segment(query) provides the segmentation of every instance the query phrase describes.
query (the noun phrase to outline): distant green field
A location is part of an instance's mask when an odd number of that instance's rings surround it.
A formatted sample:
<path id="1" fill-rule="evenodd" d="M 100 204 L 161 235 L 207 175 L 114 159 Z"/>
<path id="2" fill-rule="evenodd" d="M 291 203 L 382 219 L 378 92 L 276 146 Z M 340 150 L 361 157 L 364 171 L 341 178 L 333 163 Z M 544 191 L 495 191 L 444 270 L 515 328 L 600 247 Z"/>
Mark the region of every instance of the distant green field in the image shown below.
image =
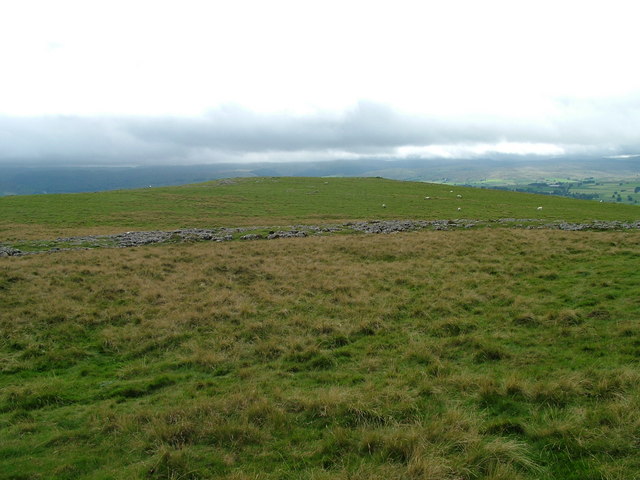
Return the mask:
<path id="1" fill-rule="evenodd" d="M 597 182 L 593 184 L 584 184 L 571 188 L 571 192 L 584 193 L 593 193 L 598 194 L 600 199 L 611 202 L 631 203 L 636 204 L 640 201 L 640 191 L 636 192 L 637 189 L 640 190 L 640 182 Z"/>
<path id="2" fill-rule="evenodd" d="M 640 181 L 621 181 L 601 180 L 579 181 L 563 178 L 545 178 L 545 184 L 533 183 L 526 181 L 518 181 L 507 179 L 488 178 L 477 182 L 470 182 L 469 185 L 476 187 L 483 187 L 505 189 L 516 191 L 525 191 L 534 193 L 547 194 L 577 198 L 588 196 L 590 200 L 637 205 L 640 201 Z"/>
<path id="3" fill-rule="evenodd" d="M 92 193 L 0 197 L 0 239 L 48 238 L 52 236 L 88 233 L 114 233 L 128 230 L 167 229 L 198 227 L 262 225 L 282 225 L 296 223 L 338 222 L 359 219 L 443 219 L 464 218 L 484 220 L 504 218 L 534 218 L 546 221 L 560 220 L 573 221 L 610 220 L 634 221 L 640 218 L 640 210 L 635 206 L 610 205 L 555 197 L 415 182 L 405 182 L 374 178 L 319 178 L 280 177 L 276 178 L 242 178 L 175 187 L 115 191 Z"/>

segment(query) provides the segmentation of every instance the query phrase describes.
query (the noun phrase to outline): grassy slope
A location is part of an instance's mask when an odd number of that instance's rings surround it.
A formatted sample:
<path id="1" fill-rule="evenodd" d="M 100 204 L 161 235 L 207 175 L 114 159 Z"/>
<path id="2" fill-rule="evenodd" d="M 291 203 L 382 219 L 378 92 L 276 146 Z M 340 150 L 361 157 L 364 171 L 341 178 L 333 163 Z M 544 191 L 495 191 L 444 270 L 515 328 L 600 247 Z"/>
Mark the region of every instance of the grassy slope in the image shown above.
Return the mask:
<path id="1" fill-rule="evenodd" d="M 112 233 L 136 229 L 171 229 L 183 227 L 199 227 L 331 222 L 359 219 L 441 219 L 462 218 L 485 219 L 510 218 L 532 218 L 573 221 L 594 220 L 635 220 L 640 218 L 640 210 L 636 207 L 583 202 L 561 198 L 411 182 L 402 182 L 372 178 L 365 179 L 343 178 L 285 178 L 236 179 L 232 182 L 218 181 L 186 186 L 80 194 L 21 196 L 0 198 L 0 239 L 50 238 L 54 236 L 93 232 Z M 543 206 L 543 211 L 536 211 L 537 206 Z"/>
<path id="2" fill-rule="evenodd" d="M 638 268 L 640 240 L 636 232 L 485 231 L 425 232 L 384 236 L 341 236 L 242 243 L 177 245 L 118 250 L 97 250 L 0 259 L 0 478 L 29 478 L 430 479 L 558 479 L 635 478 L 639 476 L 640 400 Z M 476 202 L 476 217 L 521 216 L 541 203 L 547 216 L 569 211 L 575 221 L 603 218 L 627 219 L 634 208 L 554 198 L 472 190 L 463 192 L 463 209 Z M 435 186 L 371 180 L 362 181 L 350 209 L 338 201 L 318 218 L 399 217 L 393 197 L 409 206 L 414 197 L 393 187 L 400 184 L 417 194 L 443 198 L 428 205 L 443 206 L 433 217 L 440 218 L 460 200 Z M 249 184 L 184 188 L 185 193 L 243 187 L 243 202 L 228 204 L 230 224 L 314 219 L 303 200 L 312 179 L 282 179 L 285 190 L 264 189 L 278 207 L 273 218 L 247 208 Z M 71 227 L 80 230 L 106 224 L 111 206 L 96 214 L 90 198 L 53 215 L 47 225 L 31 203 L 32 218 L 46 233 L 65 226 L 73 211 L 85 208 L 88 216 Z M 145 191 L 112 193 L 112 199 L 141 194 L 145 225 L 127 219 L 129 229 L 175 225 L 180 211 L 190 211 L 188 194 L 169 217 L 153 218 L 149 207 L 163 204 Z M 477 191 L 479 198 L 510 199 L 513 215 L 483 211 L 480 200 L 468 198 Z M 347 198 L 350 192 L 335 191 L 332 197 Z M 271 179 L 250 185 L 261 190 Z M 211 216 L 226 225 L 223 215 Z M 390 207 L 376 210 L 382 200 Z"/>

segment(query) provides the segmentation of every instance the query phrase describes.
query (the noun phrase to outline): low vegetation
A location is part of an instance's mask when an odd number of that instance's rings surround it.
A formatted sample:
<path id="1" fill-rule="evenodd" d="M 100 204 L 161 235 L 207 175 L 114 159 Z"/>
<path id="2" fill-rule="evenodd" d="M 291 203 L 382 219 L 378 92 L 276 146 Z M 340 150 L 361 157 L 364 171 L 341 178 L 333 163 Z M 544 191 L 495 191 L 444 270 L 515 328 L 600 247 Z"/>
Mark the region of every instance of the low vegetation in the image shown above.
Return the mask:
<path id="1" fill-rule="evenodd" d="M 242 243 L 202 244 L 70 252 L 0 260 L 1 323 L 0 474 L 3 478 L 125 478 L 334 479 L 346 478 L 425 479 L 567 479 L 634 478 L 640 472 L 639 363 L 638 236 L 634 233 L 493 230 L 425 232 L 380 236 L 339 236 Z"/>
<path id="2" fill-rule="evenodd" d="M 507 218 L 539 219 L 545 221 L 638 220 L 638 206 L 579 201 L 563 198 L 414 182 L 402 182 L 376 178 L 286 178 L 247 178 L 217 181 L 185 186 L 79 194 L 20 196 L 0 198 L 0 240 L 44 240 L 75 235 L 118 233 L 130 230 L 166 230 L 184 228 L 197 228 L 330 223 L 339 223 L 352 220 L 415 219 L 445 219 L 464 218 L 480 220 Z"/>
<path id="3" fill-rule="evenodd" d="M 637 294 L 640 236 L 636 230 L 601 232 L 497 228 L 388 234 L 357 234 L 216 243 L 187 243 L 127 248 L 72 251 L 0 259 L 0 479 L 297 479 L 472 480 L 631 479 L 640 476 L 640 299 Z M 484 190 L 464 189 L 380 180 L 326 179 L 254 179 L 165 189 L 154 190 L 102 194 L 0 199 L 4 240 L 16 235 L 49 238 L 56 231 L 83 233 L 129 227 L 293 224 L 295 220 L 382 218 L 442 218 L 461 201 L 470 218 L 527 217 L 576 221 L 638 219 L 638 207 Z"/>

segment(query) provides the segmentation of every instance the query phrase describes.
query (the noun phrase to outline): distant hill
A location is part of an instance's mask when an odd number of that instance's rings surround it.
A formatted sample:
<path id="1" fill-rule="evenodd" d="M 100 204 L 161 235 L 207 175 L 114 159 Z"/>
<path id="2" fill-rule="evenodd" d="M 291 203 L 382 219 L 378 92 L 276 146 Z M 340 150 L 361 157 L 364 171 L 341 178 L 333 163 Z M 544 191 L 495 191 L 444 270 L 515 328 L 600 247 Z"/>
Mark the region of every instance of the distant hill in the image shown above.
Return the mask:
<path id="1" fill-rule="evenodd" d="M 379 176 L 392 179 L 457 184 L 480 184 L 489 188 L 502 185 L 523 185 L 557 179 L 579 181 L 590 178 L 608 181 L 617 180 L 640 181 L 640 158 L 620 159 L 549 159 L 529 158 L 515 160 L 511 158 L 469 159 L 395 159 L 367 158 L 369 159 L 317 162 L 275 163 L 225 163 L 202 165 L 149 165 L 125 167 L 121 166 L 55 166 L 45 163 L 41 165 L 5 165 L 1 167 L 0 184 L 0 196 L 57 193 L 87 192 L 186 184 L 222 178 L 261 176 L 293 176 L 320 177 Z"/>
<path id="2" fill-rule="evenodd" d="M 92 233 L 116 233 L 131 230 L 168 230 L 182 228 L 200 228 L 263 225 L 281 225 L 335 223 L 356 220 L 414 219 L 460 219 L 495 220 L 505 218 L 537 219 L 541 221 L 559 221 L 582 222 L 597 220 L 637 221 L 640 216 L 640 209 L 636 206 L 603 203 L 541 195 L 419 182 L 399 181 L 380 178 L 243 177 L 187 185 L 87 193 L 0 197 L 0 240 L 10 238 L 51 238 L 57 235 Z"/>

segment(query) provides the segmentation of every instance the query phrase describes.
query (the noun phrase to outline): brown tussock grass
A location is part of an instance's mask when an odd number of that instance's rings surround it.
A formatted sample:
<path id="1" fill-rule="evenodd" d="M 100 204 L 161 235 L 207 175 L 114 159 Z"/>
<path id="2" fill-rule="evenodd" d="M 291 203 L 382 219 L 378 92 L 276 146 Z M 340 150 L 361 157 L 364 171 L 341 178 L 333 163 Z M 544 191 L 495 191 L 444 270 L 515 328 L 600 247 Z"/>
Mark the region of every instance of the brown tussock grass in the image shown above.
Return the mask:
<path id="1" fill-rule="evenodd" d="M 568 450 L 577 458 L 594 458 L 602 454 L 632 462 L 631 444 L 623 442 L 637 431 L 638 375 L 633 366 L 635 313 L 614 295 L 619 288 L 626 295 L 632 279 L 605 276 L 609 263 L 596 261 L 591 274 L 581 273 L 596 251 L 606 256 L 611 241 L 622 250 L 636 248 L 637 240 L 630 234 L 488 230 L 469 232 L 424 232 L 386 236 L 342 236 L 239 243 L 156 246 L 123 250 L 100 250 L 0 259 L 1 316 L 3 373 L 28 377 L 9 376 L 0 398 L 4 413 L 16 416 L 16 428 L 33 429 L 34 419 L 59 410 L 57 421 L 80 404 L 92 419 L 89 431 L 107 443 L 117 438 L 152 475 L 185 475 L 202 462 L 197 449 L 205 449 L 226 468 L 223 478 L 277 478 L 278 472 L 258 472 L 254 460 L 278 447 L 289 462 L 310 465 L 307 478 L 541 478 L 534 460 L 543 454 L 535 450 L 541 442 L 554 452 Z M 499 406 L 518 406 L 516 419 L 503 420 Z M 593 275 L 602 275 L 605 291 L 593 291 Z M 48 375 L 54 371 L 64 378 L 54 383 Z M 113 363 L 103 370 L 92 359 Z M 308 440 L 288 443 L 288 437 Z"/>

